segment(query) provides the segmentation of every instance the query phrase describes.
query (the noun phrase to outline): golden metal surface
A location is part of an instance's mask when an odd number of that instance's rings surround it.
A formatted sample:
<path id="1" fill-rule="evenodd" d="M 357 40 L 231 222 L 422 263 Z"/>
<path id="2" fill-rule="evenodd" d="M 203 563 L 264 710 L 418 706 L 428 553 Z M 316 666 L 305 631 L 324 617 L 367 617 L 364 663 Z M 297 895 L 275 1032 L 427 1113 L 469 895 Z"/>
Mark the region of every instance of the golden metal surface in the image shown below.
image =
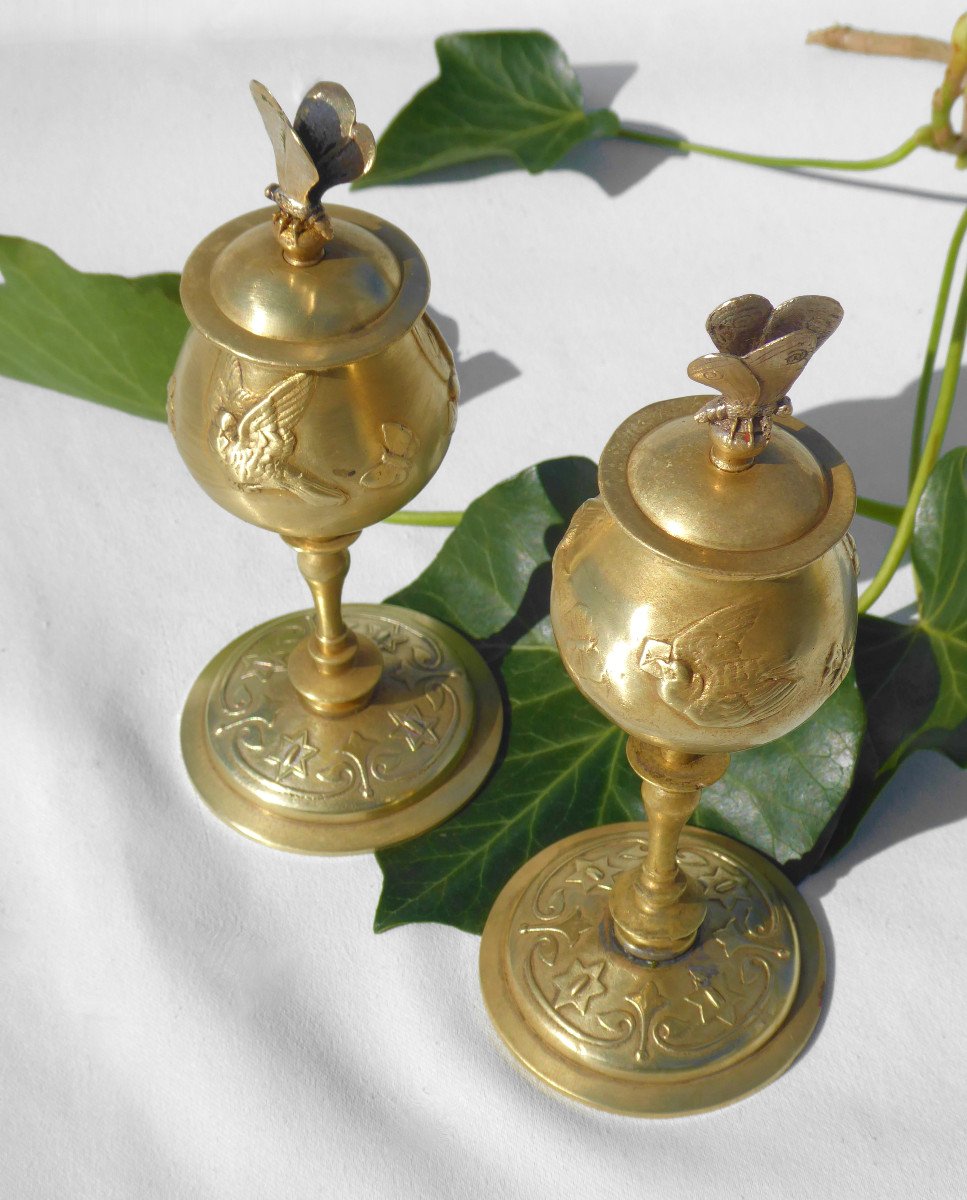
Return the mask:
<path id="1" fill-rule="evenodd" d="M 747 471 L 770 440 L 774 417 L 792 414 L 786 393 L 817 348 L 838 328 L 844 312 L 840 304 L 829 297 L 800 296 L 774 307 L 762 296 L 746 295 L 726 302 L 711 313 L 705 325 L 719 352 L 696 359 L 687 367 L 690 378 L 720 389 L 720 398 L 708 401 L 695 418 L 709 426 L 712 462 L 723 471 Z"/>
<path id="2" fill-rule="evenodd" d="M 265 86 L 254 79 L 249 86 L 274 149 L 279 181 L 266 187 L 266 196 L 279 206 L 272 223 L 286 262 L 296 266 L 312 266 L 324 256 L 327 244 L 335 238 L 334 228 L 321 202 L 324 192 L 334 185 L 350 182 L 368 172 L 375 158 L 375 141 L 369 127 L 357 123 L 355 105 L 347 90 L 337 83 L 318 82 L 302 99 L 293 125 Z"/>
<path id="3" fill-rule="evenodd" d="M 648 848 L 648 826 L 628 823 L 588 830 L 553 845 L 524 866 L 505 887 L 490 914 L 481 943 L 480 970 L 484 998 L 496 1029 L 515 1056 L 542 1081 L 575 1100 L 625 1115 L 656 1117 L 684 1115 L 721 1107 L 764 1087 L 787 1069 L 807 1044 L 821 1011 L 825 966 L 823 946 L 816 924 L 797 891 L 775 867 L 749 849 L 714 833 L 687 827 L 681 838 L 680 861 L 696 880 L 709 909 L 692 949 L 671 961 L 653 967 L 629 955 L 613 937 L 609 901 L 615 880 L 642 862 Z"/>
<path id="4" fill-rule="evenodd" d="M 682 398 L 654 404 L 626 420 L 607 444 L 599 468 L 600 495 L 579 508 L 554 555 L 550 616 L 564 665 L 586 698 L 629 734 L 628 757 L 639 778 L 648 824 L 590 831 L 553 846 L 521 870 L 502 894 L 485 931 L 482 964 L 487 1001 L 501 1033 L 522 1060 L 555 1087 L 595 1105 L 652 1116 L 698 1111 L 737 1099 L 774 1078 L 802 1048 L 815 1021 L 823 976 L 822 944 L 809 912 L 780 873 L 755 852 L 684 827 L 704 788 L 725 773 L 730 752 L 770 742 L 807 720 L 840 683 L 851 665 L 856 625 L 856 556 L 848 528 L 856 504 L 851 471 L 829 443 L 790 416 L 786 389 L 843 316 L 835 300 L 803 296 L 774 308 L 762 297 L 745 295 L 714 310 L 708 326 L 719 353 L 691 363 L 690 376 L 721 386 L 719 399 Z"/>
<path id="5" fill-rule="evenodd" d="M 246 214 L 215 230 L 191 255 L 182 278 L 182 297 L 191 325 L 168 388 L 168 421 L 177 446 L 193 477 L 216 502 L 243 519 L 280 534 L 294 549 L 316 606 L 310 619 L 281 619 L 240 640 L 208 667 L 188 702 L 184 743 L 193 779 L 207 802 L 235 827 L 269 844 L 318 853 L 349 852 L 388 844 L 429 828 L 471 797 L 496 755 L 502 719 L 495 686 L 471 646 L 438 624 L 391 608 L 344 621 L 341 597 L 351 545 L 361 530 L 399 510 L 420 491 L 442 462 L 456 420 L 458 388 L 452 353 L 426 312 L 430 281 L 420 251 L 404 233 L 378 218 L 354 209 L 320 204 L 325 189 L 358 176 L 371 165 L 376 148 L 345 90 L 333 83 L 314 86 L 291 124 L 264 86 L 253 83 L 253 93 L 275 149 L 279 180 L 268 192 L 279 208 Z M 370 762 L 368 781 L 346 794 L 347 810 L 332 807 L 352 762 Z M 259 694 L 257 711 L 238 711 L 239 727 L 217 697 Z M 425 742 L 388 765 L 418 735 L 405 721 L 433 720 Z M 316 784 L 309 788 L 300 772 L 310 758 Z M 237 659 L 253 654 L 256 665 L 239 668 Z M 428 675 L 412 676 L 421 661 Z"/>
<path id="6" fill-rule="evenodd" d="M 292 685 L 286 665 L 292 652 L 315 626 L 312 610 L 274 619 L 236 639 L 208 664 L 189 695 L 182 722 L 182 748 L 190 776 L 206 803 L 226 823 L 265 845 L 298 852 L 331 854 L 370 851 L 423 833 L 456 811 L 484 781 L 501 738 L 502 707 L 495 681 L 476 651 L 451 629 L 428 617 L 391 605 L 347 605 L 344 612 L 355 634 L 379 647 L 383 667 L 373 699 L 352 719 L 332 719 L 309 711 Z"/>

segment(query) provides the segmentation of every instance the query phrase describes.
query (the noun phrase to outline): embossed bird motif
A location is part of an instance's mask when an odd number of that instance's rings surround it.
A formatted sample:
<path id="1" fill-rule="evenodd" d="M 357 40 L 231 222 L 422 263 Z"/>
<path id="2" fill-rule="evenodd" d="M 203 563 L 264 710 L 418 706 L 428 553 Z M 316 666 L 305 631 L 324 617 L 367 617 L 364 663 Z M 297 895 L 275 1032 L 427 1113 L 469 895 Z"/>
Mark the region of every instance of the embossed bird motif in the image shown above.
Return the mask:
<path id="1" fill-rule="evenodd" d="M 346 492 L 337 485 L 308 476 L 291 468 L 288 463 L 297 445 L 295 429 L 308 404 L 311 390 L 311 376 L 303 371 L 286 377 L 261 396 L 251 392 L 244 386 L 240 361 L 232 356 L 226 373 L 218 381 L 218 407 L 214 415 L 212 429 L 215 448 L 240 491 L 279 490 L 296 494 L 315 503 L 340 504 L 348 498 Z M 240 416 L 235 416 L 240 407 L 247 410 Z"/>
<path id="2" fill-rule="evenodd" d="M 756 601 L 719 609 L 689 625 L 669 642 L 653 638 L 645 639 L 639 660 L 640 667 L 657 678 L 659 695 L 667 705 L 697 725 L 711 727 L 741 727 L 770 717 L 785 705 L 799 681 L 789 661 L 776 665 L 748 655 L 744 648 L 747 637 L 764 615 L 764 606 Z"/>

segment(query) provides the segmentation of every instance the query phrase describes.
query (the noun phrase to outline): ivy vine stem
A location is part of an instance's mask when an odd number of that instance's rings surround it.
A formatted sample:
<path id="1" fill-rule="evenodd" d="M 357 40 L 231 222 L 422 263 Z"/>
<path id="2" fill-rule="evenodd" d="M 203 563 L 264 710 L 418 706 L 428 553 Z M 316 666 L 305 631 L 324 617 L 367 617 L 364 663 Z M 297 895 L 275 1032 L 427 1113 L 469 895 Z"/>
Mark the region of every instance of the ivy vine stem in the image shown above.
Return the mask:
<path id="1" fill-rule="evenodd" d="M 415 526 L 440 527 L 454 527 L 458 525 L 463 515 L 462 511 L 449 510 L 439 511 L 424 511 L 403 509 L 386 518 L 386 523 Z"/>
<path id="2" fill-rule="evenodd" d="M 896 527 L 903 513 L 903 506 L 875 500 L 864 497 L 858 495 L 856 505 L 857 514 Z"/>
<path id="3" fill-rule="evenodd" d="M 903 160 L 920 147 L 932 143 L 931 126 L 922 126 L 899 146 L 886 154 L 870 159 L 848 160 L 761 155 L 692 142 L 686 139 L 653 134 L 621 126 L 616 137 L 688 153 L 695 153 L 773 169 L 815 169 L 849 171 L 871 171 L 888 167 Z"/>
<path id="4" fill-rule="evenodd" d="M 955 398 L 961 369 L 967 326 L 967 269 L 965 269 L 960 294 L 951 332 L 935 410 L 912 485 L 892 542 L 879 568 L 859 601 L 859 612 L 866 612 L 882 593 L 902 561 L 911 541 L 917 507 L 927 481 L 940 453 Z"/>
<path id="5" fill-rule="evenodd" d="M 967 208 L 956 225 L 948 250 L 942 275 L 920 379 L 913 422 L 907 487 L 912 488 L 921 459 L 925 423 L 934 367 L 947 308 L 954 271 L 964 237 L 967 232 Z"/>

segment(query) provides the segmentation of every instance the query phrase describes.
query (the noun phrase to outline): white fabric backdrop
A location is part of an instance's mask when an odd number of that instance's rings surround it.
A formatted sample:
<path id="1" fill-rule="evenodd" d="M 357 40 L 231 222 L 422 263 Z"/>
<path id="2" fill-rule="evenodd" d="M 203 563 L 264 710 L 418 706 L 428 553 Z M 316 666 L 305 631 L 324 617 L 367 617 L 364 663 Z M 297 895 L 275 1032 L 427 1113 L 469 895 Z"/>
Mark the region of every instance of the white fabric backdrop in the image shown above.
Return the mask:
<path id="1" fill-rule="evenodd" d="M 220 646 L 253 624 L 307 602 L 285 545 L 219 511 L 189 479 L 163 426 L 0 379 L 4 440 L 0 537 L 0 655 L 4 791 L 0 812 L 0 1194 L 13 1197 L 566 1197 L 582 1195 L 797 1197 L 945 1197 L 964 1194 L 965 1052 L 965 779 L 942 758 L 922 754 L 900 772 L 847 852 L 802 888 L 826 932 L 832 967 L 827 1016 L 802 1061 L 766 1092 L 716 1114 L 670 1122 L 631 1122 L 560 1101 L 521 1076 L 493 1037 L 477 991 L 477 939 L 440 925 L 370 933 L 380 877 L 373 859 L 311 860 L 264 850 L 220 826 L 191 792 L 176 737 L 181 703 L 198 670 Z M 257 74 L 290 106 L 317 76 L 343 79 L 376 132 L 435 70 L 431 37 L 456 28 L 546 26 L 581 67 L 591 101 L 706 142 L 771 152 L 861 157 L 891 149 L 925 118 L 938 66 L 841 57 L 802 45 L 806 29 L 834 21 L 946 35 L 956 13 L 937 2 L 718 4 L 462 3 L 281 8 L 248 1 L 41 3 L 3 8 L 0 231 L 41 239 L 81 269 L 135 273 L 177 268 L 208 229 L 258 203 L 271 158 L 245 85 Z M 817 290 L 841 298 L 848 318 L 796 389 L 795 402 L 852 460 L 864 493 L 901 500 L 910 408 L 942 258 L 966 188 L 949 160 L 922 153 L 884 175 L 828 182 L 615 143 L 576 152 L 562 168 L 534 180 L 519 172 L 366 192 L 358 200 L 404 227 L 423 248 L 434 276 L 433 307 L 451 320 L 466 392 L 452 452 L 417 504 L 452 509 L 532 461 L 564 453 L 597 454 L 617 422 L 643 403 L 688 390 L 683 366 L 703 348 L 703 318 L 714 302 L 749 289 L 776 298 Z M 347 598 L 375 600 L 406 582 L 432 558 L 443 532 L 379 526 L 357 544 Z M 885 549 L 885 530 L 858 522 L 866 575 Z M 893 613 L 913 600 L 909 572 L 903 570 L 875 611 Z M 951 441 L 967 442 L 963 410 Z"/>

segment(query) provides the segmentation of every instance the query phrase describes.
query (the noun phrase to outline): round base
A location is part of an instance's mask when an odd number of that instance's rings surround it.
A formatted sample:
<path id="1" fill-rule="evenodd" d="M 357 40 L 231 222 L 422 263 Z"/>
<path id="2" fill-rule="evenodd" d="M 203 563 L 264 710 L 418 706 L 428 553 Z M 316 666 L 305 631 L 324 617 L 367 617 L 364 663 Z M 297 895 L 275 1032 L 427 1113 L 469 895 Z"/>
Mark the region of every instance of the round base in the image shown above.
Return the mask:
<path id="1" fill-rule="evenodd" d="M 312 610 L 277 618 L 249 631 L 221 651 L 202 672 L 189 694 L 182 721 L 182 748 L 189 775 L 205 803 L 229 826 L 266 845 L 301 853 L 336 854 L 367 852 L 415 837 L 443 821 L 470 799 L 485 779 L 499 748 L 503 717 L 497 683 L 479 655 L 465 639 L 433 618 L 392 605 L 345 605 L 344 618 L 357 635 L 378 645 L 384 669 L 368 706 L 347 716 L 324 716 L 310 710 L 292 686 L 287 669 L 288 657 L 312 627 Z"/>
<path id="2" fill-rule="evenodd" d="M 491 912 L 482 937 L 480 967 L 484 999 L 498 1032 L 518 1059 L 545 1083 L 586 1104 L 627 1115 L 662 1117 L 696 1113 L 727 1105 L 763 1087 L 787 1069 L 807 1043 L 819 1016 L 825 979 L 825 955 L 818 928 L 804 901 L 783 874 L 756 852 L 720 835 L 689 827 L 681 834 L 679 864 L 698 881 L 709 908 L 693 947 L 669 962 L 647 963 L 628 954 L 616 939 L 608 905 L 615 878 L 642 863 L 648 843 L 647 824 L 625 823 L 588 830 L 556 843 L 525 864 L 504 887 Z"/>

